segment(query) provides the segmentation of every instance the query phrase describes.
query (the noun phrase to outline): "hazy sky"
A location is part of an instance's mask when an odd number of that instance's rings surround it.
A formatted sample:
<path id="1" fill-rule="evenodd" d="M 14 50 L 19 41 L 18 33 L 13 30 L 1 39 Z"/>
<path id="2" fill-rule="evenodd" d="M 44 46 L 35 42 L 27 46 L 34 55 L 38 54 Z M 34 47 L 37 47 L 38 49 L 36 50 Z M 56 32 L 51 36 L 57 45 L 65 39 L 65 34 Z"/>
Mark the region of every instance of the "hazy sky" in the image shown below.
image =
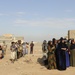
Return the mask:
<path id="1" fill-rule="evenodd" d="M 62 36 L 62 37 L 66 35 L 67 35 L 67 31 L 70 30 L 75 29 L 75 0 L 0 0 L 0 35 L 5 34 L 11 34 L 24 36 L 26 41 L 32 41 L 30 40 L 37 41 L 41 41 L 45 39 L 48 40 L 55 37 L 56 38 L 58 38 Z"/>

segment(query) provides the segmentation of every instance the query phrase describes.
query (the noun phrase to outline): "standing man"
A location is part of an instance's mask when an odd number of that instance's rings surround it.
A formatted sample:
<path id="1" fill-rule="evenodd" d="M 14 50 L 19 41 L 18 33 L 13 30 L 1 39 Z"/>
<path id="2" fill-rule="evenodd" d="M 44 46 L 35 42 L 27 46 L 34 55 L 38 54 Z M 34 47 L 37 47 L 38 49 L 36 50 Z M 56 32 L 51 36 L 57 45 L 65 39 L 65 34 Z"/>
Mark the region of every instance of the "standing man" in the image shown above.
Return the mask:
<path id="1" fill-rule="evenodd" d="M 24 42 L 22 43 L 23 49 L 23 56 L 25 56 L 26 52 L 26 43 Z"/>
<path id="2" fill-rule="evenodd" d="M 18 59 L 23 56 L 23 47 L 21 43 L 21 40 L 18 40 L 18 51 L 17 55 Z"/>
<path id="3" fill-rule="evenodd" d="M 34 45 L 33 40 L 30 45 L 30 54 L 33 54 L 33 49 Z"/>
<path id="4" fill-rule="evenodd" d="M 16 58 L 16 49 L 15 42 L 11 42 L 10 51 L 11 49 L 11 61 L 13 64 Z"/>
<path id="5" fill-rule="evenodd" d="M 7 46 L 4 40 L 3 43 L 2 48 L 3 52 L 4 56 L 6 53 Z"/>

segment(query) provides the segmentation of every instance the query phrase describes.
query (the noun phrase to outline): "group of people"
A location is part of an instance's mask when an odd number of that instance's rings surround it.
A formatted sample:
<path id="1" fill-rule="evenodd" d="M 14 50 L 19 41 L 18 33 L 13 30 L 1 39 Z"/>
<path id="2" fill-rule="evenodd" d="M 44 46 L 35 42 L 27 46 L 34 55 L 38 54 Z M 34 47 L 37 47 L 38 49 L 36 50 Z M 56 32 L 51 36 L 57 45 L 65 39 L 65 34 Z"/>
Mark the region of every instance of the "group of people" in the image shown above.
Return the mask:
<path id="1" fill-rule="evenodd" d="M 29 53 L 28 50 L 29 52 L 29 48 L 30 50 L 30 54 L 33 54 L 33 49 L 34 45 L 33 40 L 30 44 L 30 48 L 29 46 L 29 43 L 25 42 L 21 43 L 23 42 L 20 40 L 16 41 L 18 42 L 11 42 L 10 49 L 7 50 L 10 50 L 11 53 L 10 56 L 11 54 L 10 59 L 13 64 L 15 60 L 16 62 L 18 58 L 19 60 L 20 57 L 24 57 L 25 55 Z M 4 57 L 6 54 L 7 46 L 4 40 L 1 46 L 0 44 L 0 59 L 4 58 Z"/>
<path id="2" fill-rule="evenodd" d="M 66 39 L 62 37 L 58 40 L 57 40 L 54 38 L 51 40 L 47 42 L 48 41 L 44 40 L 42 45 L 43 57 L 44 64 L 48 66 L 47 67 L 48 69 L 52 69 L 65 70 L 67 69 L 67 67 L 71 66 L 75 67 L 75 43 L 74 39 L 72 39 L 66 40 Z"/>
<path id="3" fill-rule="evenodd" d="M 54 38 L 51 40 L 47 42 L 48 41 L 44 40 L 42 45 L 43 57 L 44 64 L 47 65 L 47 68 L 50 69 L 67 70 L 65 69 L 70 66 L 75 67 L 75 43 L 74 39 L 72 39 L 66 40 L 66 39 L 61 37 L 59 40 L 57 40 Z M 21 57 L 26 56 L 24 55 L 28 54 L 28 52 L 29 44 L 27 42 L 23 42 L 22 44 L 21 40 L 16 41 L 18 42 L 11 42 L 10 50 L 11 52 L 11 62 L 14 63 L 14 61 L 15 61 Z M 0 44 L 0 59 L 2 59 L 6 53 L 7 46 L 4 41 L 2 47 Z M 30 54 L 33 54 L 33 49 L 34 45 L 33 40 L 30 44 Z"/>
<path id="4" fill-rule="evenodd" d="M 28 53 L 29 44 L 26 42 L 21 43 L 21 40 L 18 40 L 18 42 L 11 42 L 10 51 L 11 49 L 11 60 L 13 64 L 14 62 L 15 61 L 21 57 L 27 55 L 25 54 L 29 54 Z M 30 54 L 33 54 L 33 45 L 34 47 L 33 40 L 30 45 Z"/>

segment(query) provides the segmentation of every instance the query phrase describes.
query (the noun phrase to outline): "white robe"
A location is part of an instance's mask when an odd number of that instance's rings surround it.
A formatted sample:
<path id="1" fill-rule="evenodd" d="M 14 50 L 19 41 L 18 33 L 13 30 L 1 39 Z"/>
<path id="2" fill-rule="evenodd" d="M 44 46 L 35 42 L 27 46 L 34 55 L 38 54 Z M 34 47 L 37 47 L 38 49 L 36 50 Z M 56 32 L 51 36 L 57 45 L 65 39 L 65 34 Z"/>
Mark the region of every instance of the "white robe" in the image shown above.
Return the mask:
<path id="1" fill-rule="evenodd" d="M 14 52 L 11 52 L 11 59 L 14 59 L 12 60 L 16 59 L 16 51 L 12 51 Z"/>

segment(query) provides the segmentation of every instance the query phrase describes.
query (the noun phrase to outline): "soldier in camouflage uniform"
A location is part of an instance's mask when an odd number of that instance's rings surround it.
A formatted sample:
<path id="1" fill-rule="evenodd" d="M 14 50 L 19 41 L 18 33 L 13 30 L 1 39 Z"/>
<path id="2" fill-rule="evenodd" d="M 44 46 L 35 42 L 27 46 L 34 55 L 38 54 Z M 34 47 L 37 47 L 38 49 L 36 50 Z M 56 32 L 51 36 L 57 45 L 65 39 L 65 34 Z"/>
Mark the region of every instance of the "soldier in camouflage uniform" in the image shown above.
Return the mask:
<path id="1" fill-rule="evenodd" d="M 56 64 L 55 51 L 55 47 L 52 43 L 52 41 L 49 41 L 48 44 L 48 69 L 56 69 Z"/>

